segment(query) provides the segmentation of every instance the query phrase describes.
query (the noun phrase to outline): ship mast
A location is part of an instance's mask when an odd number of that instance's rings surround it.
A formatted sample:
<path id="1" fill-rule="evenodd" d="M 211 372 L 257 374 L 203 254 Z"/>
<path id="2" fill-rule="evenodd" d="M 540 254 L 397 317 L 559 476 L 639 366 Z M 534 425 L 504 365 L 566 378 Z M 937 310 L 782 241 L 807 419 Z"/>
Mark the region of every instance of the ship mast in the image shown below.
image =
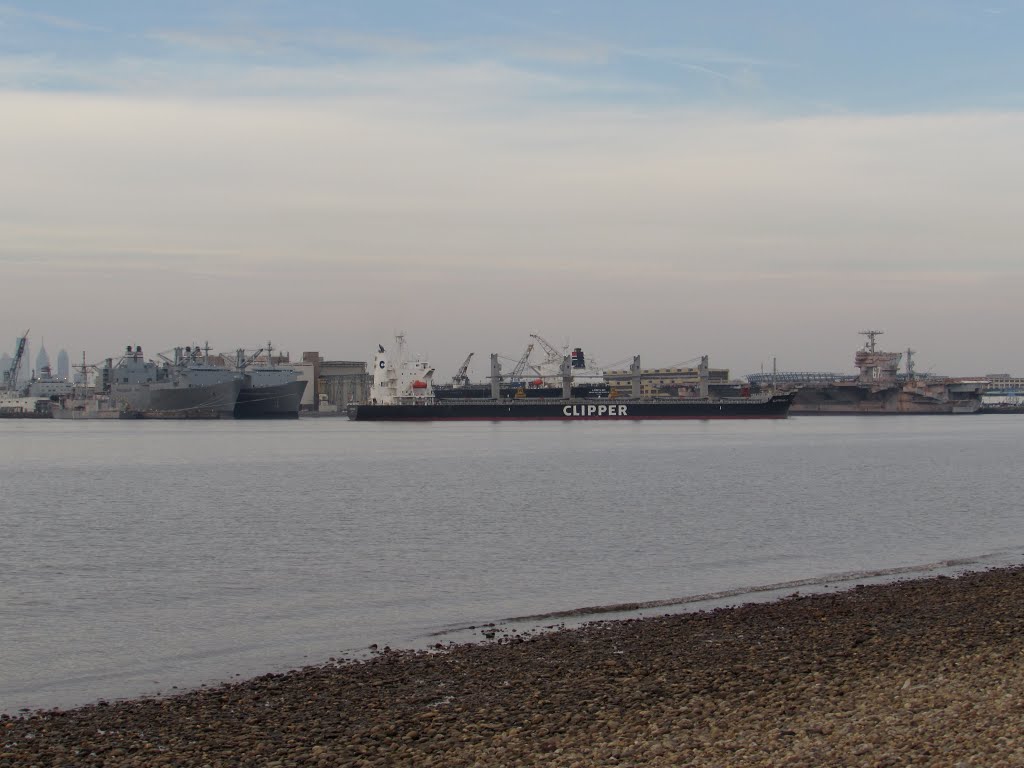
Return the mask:
<path id="1" fill-rule="evenodd" d="M 81 379 L 80 383 L 83 390 L 87 385 L 87 372 L 86 353 L 83 349 L 82 356 L 82 362 L 80 368 L 81 374 Z"/>
<path id="2" fill-rule="evenodd" d="M 866 342 L 865 347 L 869 352 L 876 352 L 875 338 L 885 332 L 877 330 L 867 330 L 865 331 L 860 331 L 858 334 L 868 336 L 868 342 Z"/>

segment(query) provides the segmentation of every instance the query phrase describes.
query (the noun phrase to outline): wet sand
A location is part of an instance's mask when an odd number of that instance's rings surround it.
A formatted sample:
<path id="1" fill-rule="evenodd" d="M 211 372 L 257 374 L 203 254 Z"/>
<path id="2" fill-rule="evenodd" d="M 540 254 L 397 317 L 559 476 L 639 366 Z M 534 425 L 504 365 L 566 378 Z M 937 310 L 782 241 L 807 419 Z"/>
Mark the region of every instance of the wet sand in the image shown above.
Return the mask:
<path id="1" fill-rule="evenodd" d="M 497 635 L 490 642 L 418 652 L 381 651 L 366 661 L 333 663 L 167 698 L 126 701 L 0 720 L 0 766 L 678 766 L 1024 766 L 1024 569 L 1015 568 L 857 588 L 844 593 L 791 597 L 775 603 L 591 625 L 535 635 Z"/>

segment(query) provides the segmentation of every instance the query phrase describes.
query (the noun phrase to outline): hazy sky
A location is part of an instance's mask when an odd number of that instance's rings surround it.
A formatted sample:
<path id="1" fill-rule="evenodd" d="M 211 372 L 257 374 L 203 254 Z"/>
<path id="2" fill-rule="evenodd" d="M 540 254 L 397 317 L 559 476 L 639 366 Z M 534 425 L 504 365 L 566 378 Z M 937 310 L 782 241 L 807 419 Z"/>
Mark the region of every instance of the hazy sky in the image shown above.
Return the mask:
<path id="1" fill-rule="evenodd" d="M 0 2 L 0 350 L 27 327 L 51 349 L 99 360 L 132 343 L 154 353 L 200 340 L 225 351 L 270 340 L 295 355 L 314 349 L 333 359 L 367 359 L 400 328 L 446 379 L 471 350 L 482 378 L 490 351 L 517 358 L 535 332 L 558 345 L 570 341 L 607 366 L 639 353 L 645 365 L 671 365 L 705 354 L 739 376 L 764 368 L 850 371 L 860 329 L 883 329 L 882 348 L 917 350 L 917 369 L 954 374 L 1024 373 L 1021 300 L 1024 291 L 1024 3 L 931 0 L 837 3 L 816 0 L 488 2 L 472 0 L 360 3 L 340 1 Z"/>

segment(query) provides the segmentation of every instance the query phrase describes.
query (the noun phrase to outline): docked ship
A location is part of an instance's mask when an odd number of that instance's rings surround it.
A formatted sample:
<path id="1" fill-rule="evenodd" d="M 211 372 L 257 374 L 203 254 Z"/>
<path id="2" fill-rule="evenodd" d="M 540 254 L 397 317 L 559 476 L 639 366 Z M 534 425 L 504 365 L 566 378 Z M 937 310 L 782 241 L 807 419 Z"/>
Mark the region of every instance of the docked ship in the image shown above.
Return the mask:
<path id="1" fill-rule="evenodd" d="M 271 346 L 268 342 L 267 349 L 267 364 L 258 364 L 258 356 L 263 350 L 247 358 L 243 350 L 238 350 L 236 368 L 243 374 L 243 382 L 233 412 L 234 417 L 239 419 L 262 418 L 298 418 L 300 403 L 308 382 L 299 378 L 299 372 L 291 368 L 274 365 Z"/>
<path id="2" fill-rule="evenodd" d="M 764 386 L 771 382 L 775 386 L 796 394 L 790 412 L 795 415 L 844 415 L 957 414 L 972 414 L 980 411 L 986 380 L 915 374 L 913 363 L 913 350 L 907 350 L 906 372 L 900 375 L 899 368 L 903 353 L 881 351 L 876 344 L 876 337 L 884 332 L 871 330 L 859 332 L 868 338 L 863 348 L 855 352 L 854 363 L 860 373 L 853 376 L 833 374 L 806 374 L 790 373 L 753 375 L 747 378 L 754 384 Z"/>
<path id="3" fill-rule="evenodd" d="M 0 391 L 0 418 L 50 418 L 53 403 L 47 398 L 23 396 L 15 392 Z"/>
<path id="4" fill-rule="evenodd" d="M 982 403 L 979 413 L 988 414 L 1024 414 L 1024 393 L 1017 389 L 1010 387 L 1006 388 L 990 387 L 984 393 L 982 397 Z"/>
<path id="5" fill-rule="evenodd" d="M 496 355 L 491 355 L 491 397 L 435 397 L 432 382 L 434 370 L 426 361 L 406 358 L 403 336 L 399 335 L 391 354 L 380 345 L 373 364 L 373 383 L 368 403 L 349 404 L 347 415 L 351 420 L 563 420 L 720 419 L 777 419 L 786 417 L 793 398 L 792 393 L 777 394 L 771 393 L 738 398 L 686 397 L 640 397 L 640 361 L 636 356 L 630 369 L 634 374 L 631 393 L 625 396 L 611 389 L 605 397 L 574 397 L 572 391 L 572 361 L 568 355 L 561 362 L 562 387 L 556 396 L 529 397 L 522 388 L 519 394 L 510 398 L 502 396 L 500 366 Z"/>
<path id="6" fill-rule="evenodd" d="M 54 413 L 57 418 L 85 419 L 94 418 L 199 419 L 231 418 L 243 381 L 242 374 L 202 362 L 198 347 L 175 348 L 173 360 L 164 357 L 162 363 L 144 359 L 141 347 L 129 345 L 117 364 L 110 358 L 98 369 L 96 387 L 63 399 Z"/>
<path id="7" fill-rule="evenodd" d="M 70 381 L 53 376 L 50 366 L 46 365 L 41 368 L 38 374 L 30 380 L 26 392 L 28 396 L 32 397 L 49 399 L 55 401 L 61 397 L 72 393 L 75 385 Z"/>
<path id="8" fill-rule="evenodd" d="M 143 414 L 131 410 L 115 401 L 108 394 L 95 392 L 92 387 L 83 387 L 78 389 L 71 395 L 60 398 L 52 407 L 52 418 L 66 420 L 135 419 L 142 418 Z"/>

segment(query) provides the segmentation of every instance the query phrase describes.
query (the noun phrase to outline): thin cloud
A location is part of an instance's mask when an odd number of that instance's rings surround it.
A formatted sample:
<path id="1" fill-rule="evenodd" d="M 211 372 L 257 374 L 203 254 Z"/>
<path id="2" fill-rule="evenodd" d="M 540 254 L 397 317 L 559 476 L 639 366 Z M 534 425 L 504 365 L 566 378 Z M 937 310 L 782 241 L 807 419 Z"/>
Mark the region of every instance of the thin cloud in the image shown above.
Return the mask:
<path id="1" fill-rule="evenodd" d="M 616 47 L 612 49 L 627 57 L 663 62 L 733 84 L 746 86 L 758 82 L 760 78 L 754 74 L 757 69 L 767 66 L 767 62 L 753 58 L 713 49 L 699 48 L 683 48 L 677 49 Z M 733 70 L 725 70 L 725 65 L 731 66 Z"/>
<path id="2" fill-rule="evenodd" d="M 419 57 L 448 50 L 452 47 L 434 44 L 410 38 L 356 34 L 338 30 L 283 31 L 267 29 L 243 34 L 224 34 L 178 29 L 165 29 L 146 33 L 148 38 L 175 48 L 230 54 L 270 56 L 301 51 L 329 51 L 387 57 Z"/>
<path id="3" fill-rule="evenodd" d="M 245 55 L 266 54 L 274 50 L 279 50 L 283 41 L 279 37 L 270 35 L 238 35 L 214 34 L 181 30 L 159 30 L 146 33 L 146 38 L 175 49 L 194 50 L 224 54 L 241 54 Z"/>
<path id="4" fill-rule="evenodd" d="M 78 30 L 101 31 L 101 27 L 85 23 L 69 17 L 38 13 L 7 5 L 0 5 L 0 16 L 25 20 L 50 27 L 68 30 Z"/>

